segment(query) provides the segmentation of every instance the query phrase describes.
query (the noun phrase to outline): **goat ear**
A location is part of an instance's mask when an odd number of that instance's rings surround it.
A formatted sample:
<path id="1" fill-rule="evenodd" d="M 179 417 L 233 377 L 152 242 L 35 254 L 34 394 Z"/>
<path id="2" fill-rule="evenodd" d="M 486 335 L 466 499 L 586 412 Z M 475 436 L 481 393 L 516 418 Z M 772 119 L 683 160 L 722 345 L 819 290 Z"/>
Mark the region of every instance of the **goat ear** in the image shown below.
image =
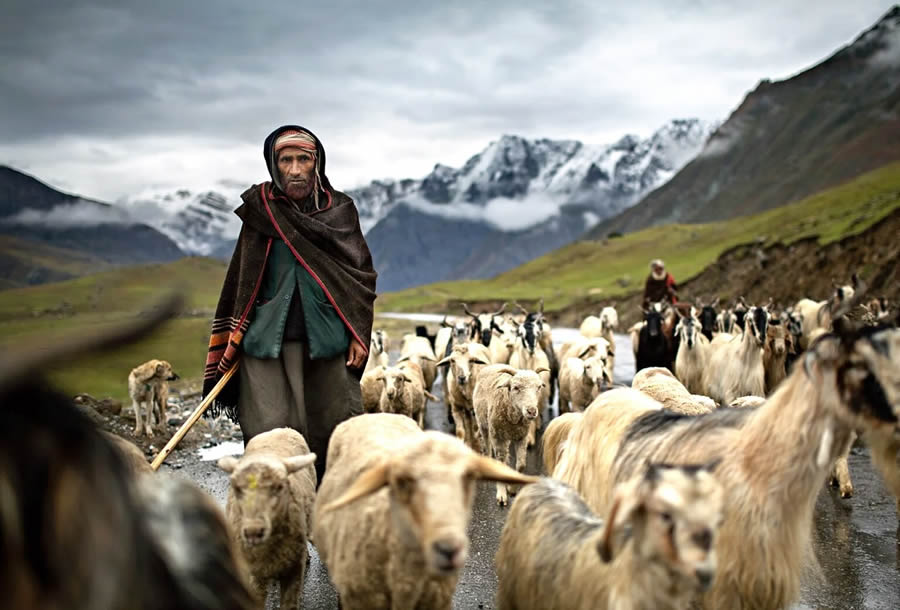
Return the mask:
<path id="1" fill-rule="evenodd" d="M 582 359 L 590 352 L 593 347 L 594 346 L 589 346 L 580 352 L 577 357 L 578 359 Z"/>
<path id="2" fill-rule="evenodd" d="M 388 484 L 388 477 L 390 470 L 390 460 L 384 460 L 362 473 L 344 494 L 334 501 L 326 505 L 323 510 L 327 512 L 337 509 L 375 492 Z"/>
<path id="3" fill-rule="evenodd" d="M 452 357 L 450 356 L 449 356 L 442 359 L 436 363 L 436 366 L 440 366 L 451 363 L 450 362 Z"/>
<path id="4" fill-rule="evenodd" d="M 488 365 L 489 363 L 480 358 L 473 358 L 471 361 L 472 364 Z"/>
<path id="5" fill-rule="evenodd" d="M 406 382 L 410 382 L 410 383 L 414 381 L 412 377 L 405 373 L 402 376 L 402 377 Z"/>
<path id="6" fill-rule="evenodd" d="M 312 453 L 300 455 L 282 459 L 288 474 L 294 473 L 301 469 L 314 463 L 316 459 L 316 454 Z"/>
<path id="7" fill-rule="evenodd" d="M 407 355 L 408 356 L 403 356 L 397 360 L 397 364 L 411 360 L 409 359 L 411 358 Z"/>
<path id="8" fill-rule="evenodd" d="M 218 459 L 217 465 L 220 469 L 229 474 L 233 473 L 236 467 L 239 459 L 234 456 L 226 456 Z"/>
<path id="9" fill-rule="evenodd" d="M 543 367 L 537 369 L 534 371 L 538 374 L 545 373 L 543 372 L 549 373 L 551 372 L 550 369 Z"/>
<path id="10" fill-rule="evenodd" d="M 641 505 L 641 498 L 637 495 L 640 479 L 617 486 L 610 512 L 601 533 L 601 538 L 598 544 L 598 552 L 602 560 L 607 563 L 611 562 L 615 555 L 615 539 L 621 532 L 625 524 L 631 520 L 634 513 Z"/>
<path id="11" fill-rule="evenodd" d="M 471 471 L 478 479 L 490 481 L 503 482 L 513 484 L 526 484 L 533 483 L 538 481 L 538 477 L 531 476 L 520 473 L 512 469 L 498 461 L 486 456 L 476 454 L 471 457 Z"/>

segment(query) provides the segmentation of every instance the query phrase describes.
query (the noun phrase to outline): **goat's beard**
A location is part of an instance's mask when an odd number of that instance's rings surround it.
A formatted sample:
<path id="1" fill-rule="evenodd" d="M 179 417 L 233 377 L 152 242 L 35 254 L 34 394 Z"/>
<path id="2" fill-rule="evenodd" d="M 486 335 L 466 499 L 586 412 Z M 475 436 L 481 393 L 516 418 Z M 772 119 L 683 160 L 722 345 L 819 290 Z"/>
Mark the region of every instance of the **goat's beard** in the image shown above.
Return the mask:
<path id="1" fill-rule="evenodd" d="M 653 279 L 658 281 L 662 280 L 666 278 L 666 271 L 664 270 L 658 272 L 654 270 L 655 271 L 651 271 Z"/>

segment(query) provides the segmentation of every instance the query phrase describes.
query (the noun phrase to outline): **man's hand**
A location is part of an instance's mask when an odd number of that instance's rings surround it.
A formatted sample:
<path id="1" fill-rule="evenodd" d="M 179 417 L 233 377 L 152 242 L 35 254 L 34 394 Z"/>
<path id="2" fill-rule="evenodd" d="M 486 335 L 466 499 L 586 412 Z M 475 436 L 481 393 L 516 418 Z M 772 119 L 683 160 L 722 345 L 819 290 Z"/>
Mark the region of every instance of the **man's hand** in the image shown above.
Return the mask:
<path id="1" fill-rule="evenodd" d="M 363 366 L 366 357 L 366 353 L 362 346 L 354 340 L 351 341 L 347 356 L 348 358 L 346 365 L 349 367 L 359 368 Z"/>

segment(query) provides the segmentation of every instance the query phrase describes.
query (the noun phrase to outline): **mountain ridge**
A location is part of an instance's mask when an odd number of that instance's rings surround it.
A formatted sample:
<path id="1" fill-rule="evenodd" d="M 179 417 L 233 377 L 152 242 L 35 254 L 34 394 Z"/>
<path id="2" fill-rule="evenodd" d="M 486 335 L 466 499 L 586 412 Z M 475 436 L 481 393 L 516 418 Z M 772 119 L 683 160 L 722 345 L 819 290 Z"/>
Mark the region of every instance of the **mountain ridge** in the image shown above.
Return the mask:
<path id="1" fill-rule="evenodd" d="M 673 222 L 701 222 L 727 219 L 771 209 L 827 189 L 900 158 L 900 119 L 900 5 L 896 5 L 867 30 L 817 64 L 789 78 L 774 82 L 763 78 L 737 108 L 711 135 L 705 149 L 672 179 L 623 212 L 604 221 L 585 235 L 590 239 L 599 239 L 611 233 L 627 232 Z"/>

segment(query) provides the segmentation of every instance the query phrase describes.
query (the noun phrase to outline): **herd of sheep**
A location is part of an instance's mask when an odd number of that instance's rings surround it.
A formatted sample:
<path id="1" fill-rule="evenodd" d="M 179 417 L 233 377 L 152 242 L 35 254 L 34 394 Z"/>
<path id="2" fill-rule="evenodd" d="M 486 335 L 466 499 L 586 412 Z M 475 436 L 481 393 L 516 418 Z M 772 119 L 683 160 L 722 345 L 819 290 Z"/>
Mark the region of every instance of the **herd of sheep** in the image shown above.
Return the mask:
<path id="1" fill-rule="evenodd" d="M 502 609 L 715 609 L 787 608 L 798 600 L 802 577 L 815 565 L 811 532 L 816 497 L 831 475 L 837 476 L 844 496 L 851 492 L 846 456 L 857 435 L 867 444 L 873 462 L 894 495 L 900 497 L 900 333 L 880 300 L 861 305 L 864 287 L 855 280 L 823 302 L 803 300 L 787 310 L 738 302 L 732 310 L 716 311 L 717 302 L 685 308 L 653 303 L 631 331 L 638 370 L 630 388 L 613 384 L 618 316 L 610 306 L 583 321 L 578 338 L 556 346 L 542 311 L 467 313 L 468 320 L 445 321 L 435 336 L 403 335 L 395 363 L 386 331 L 374 332 L 361 387 L 365 412 L 338 425 L 329 444 L 324 477 L 317 482 L 312 455 L 300 433 L 279 428 L 253 438 L 242 456 L 221 458 L 218 466 L 231 475 L 225 520 L 204 508 L 190 521 L 136 527 L 151 541 L 202 526 L 210 541 L 187 537 L 201 555 L 215 544 L 223 574 L 236 575 L 229 587 L 179 568 L 187 551 L 177 544 L 161 557 L 173 579 L 199 579 L 189 595 L 207 594 L 207 606 L 192 599 L 170 606 L 134 603 L 129 607 L 255 607 L 274 581 L 280 588 L 281 608 L 301 608 L 308 542 L 315 546 L 345 609 L 449 608 L 470 547 L 467 533 L 478 480 L 496 483 L 496 502 L 508 510 L 495 560 L 498 583 L 496 606 Z M 425 406 L 438 379 L 455 435 L 425 429 Z M 540 451 L 546 477 L 525 474 L 528 451 Z M 4 537 L 16 512 L 3 509 L 0 518 Z M 546 423 L 542 416 L 557 400 L 559 415 Z M 0 485 L 6 467 L 0 450 Z M 3 559 L 17 559 L 0 545 Z"/>

